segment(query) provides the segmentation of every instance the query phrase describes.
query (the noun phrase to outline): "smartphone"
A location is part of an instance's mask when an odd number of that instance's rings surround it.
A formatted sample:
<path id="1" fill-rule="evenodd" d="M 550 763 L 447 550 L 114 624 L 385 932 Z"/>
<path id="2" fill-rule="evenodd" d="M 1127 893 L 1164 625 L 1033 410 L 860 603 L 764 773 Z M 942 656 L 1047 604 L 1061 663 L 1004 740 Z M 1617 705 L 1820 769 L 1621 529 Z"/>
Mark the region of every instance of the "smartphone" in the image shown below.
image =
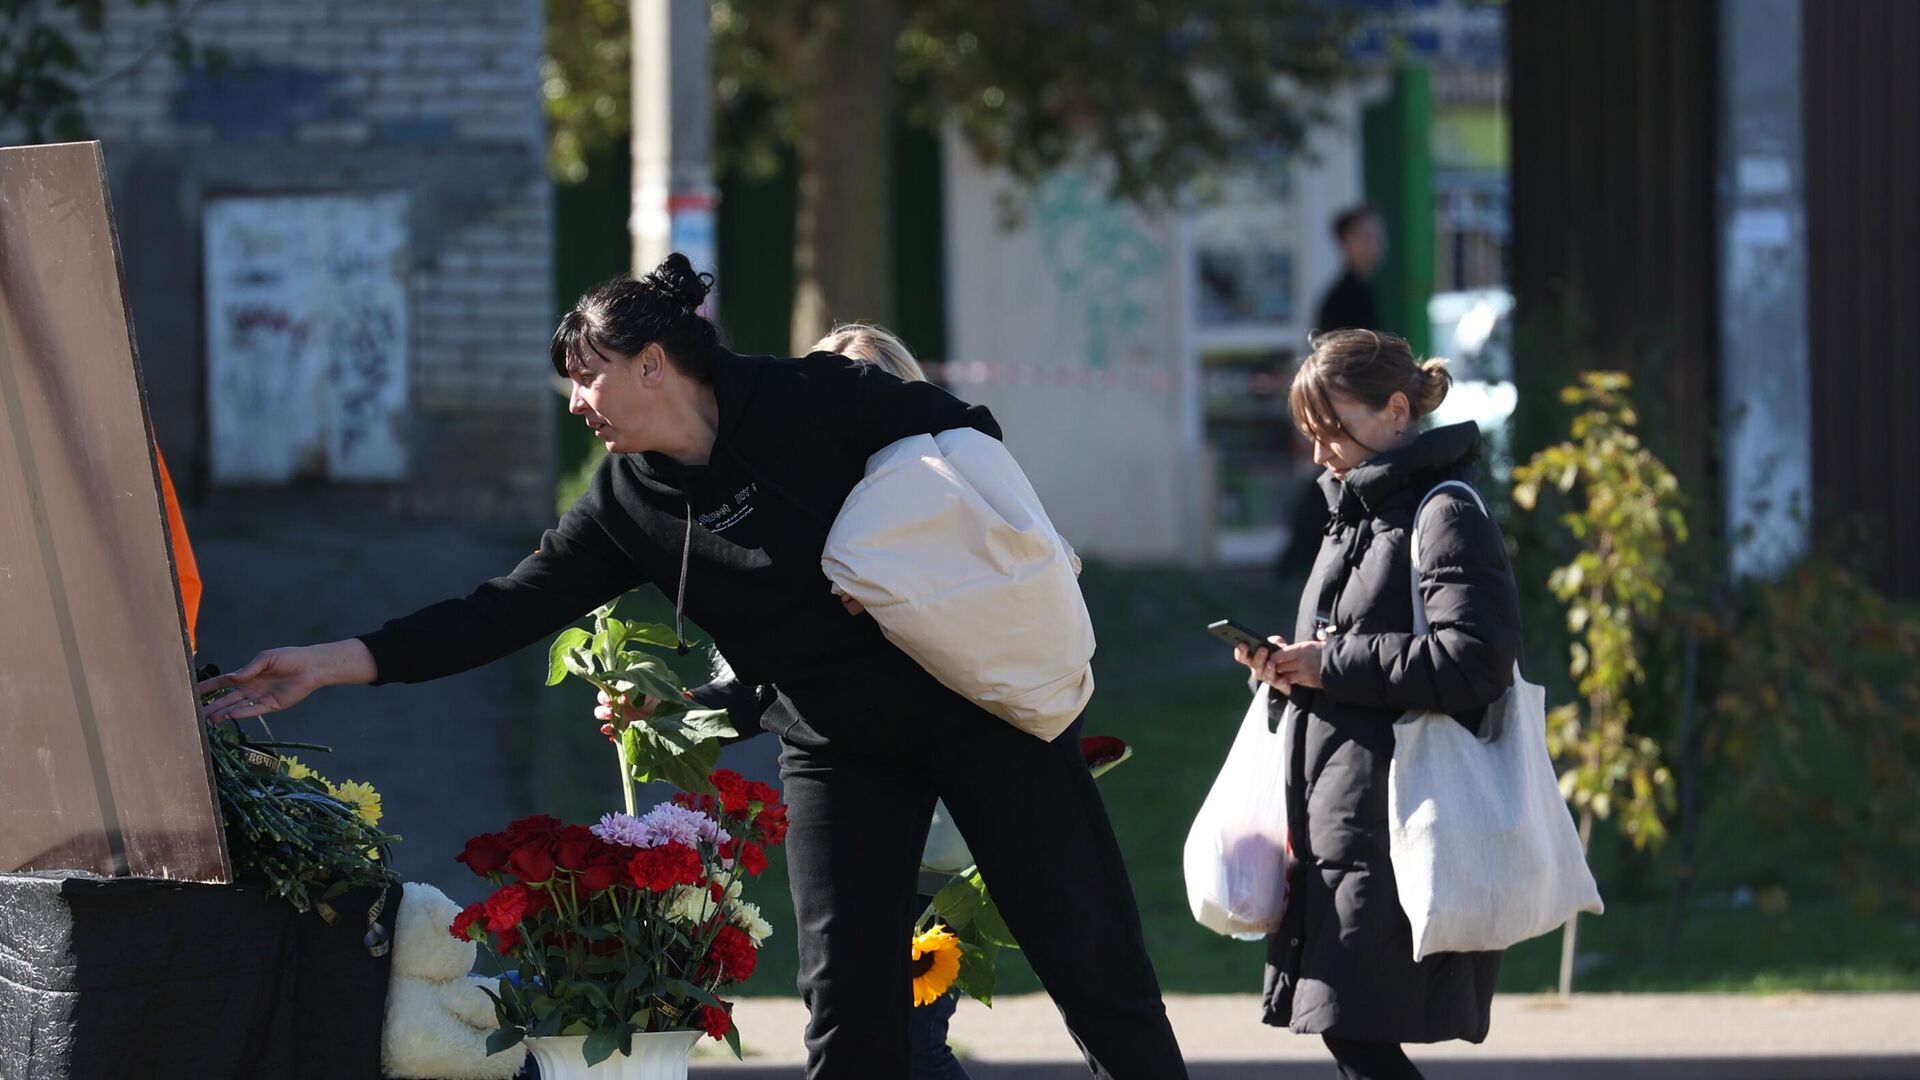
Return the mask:
<path id="1" fill-rule="evenodd" d="M 1272 642 L 1243 625 L 1231 620 L 1221 620 L 1209 624 L 1207 628 L 1209 633 L 1232 645 L 1245 645 L 1249 650 L 1272 649 L 1276 647 Z"/>

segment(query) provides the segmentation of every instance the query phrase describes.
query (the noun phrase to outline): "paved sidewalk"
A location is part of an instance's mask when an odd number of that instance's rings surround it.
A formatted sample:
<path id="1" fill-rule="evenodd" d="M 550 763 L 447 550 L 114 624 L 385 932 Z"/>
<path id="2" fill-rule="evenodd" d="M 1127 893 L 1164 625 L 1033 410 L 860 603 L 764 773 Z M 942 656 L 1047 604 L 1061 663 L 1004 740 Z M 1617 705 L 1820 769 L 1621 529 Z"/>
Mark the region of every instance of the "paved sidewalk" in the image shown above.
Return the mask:
<path id="1" fill-rule="evenodd" d="M 1409 1049 L 1410 1054 L 1431 1078 L 1500 1077 L 1738 1077 L 1744 1080 L 1920 1077 L 1920 994 L 1761 995 L 1581 995 L 1566 1004 L 1553 997 L 1503 995 L 1496 999 L 1491 1037 L 1479 1048 L 1458 1042 Z M 1168 998 L 1168 1010 L 1196 1080 L 1282 1080 L 1333 1075 L 1331 1061 L 1317 1038 L 1297 1036 L 1259 1024 L 1257 1001 L 1252 995 L 1194 995 Z M 952 1040 L 976 1080 L 1055 1080 L 1088 1075 L 1052 1004 L 1042 995 L 1001 998 L 991 1010 L 965 1000 L 952 1023 Z M 736 1013 L 748 1057 L 743 1063 L 703 1046 L 693 1074 L 723 1080 L 766 1080 L 799 1076 L 805 1013 L 797 999 L 760 998 L 742 1000 Z"/>

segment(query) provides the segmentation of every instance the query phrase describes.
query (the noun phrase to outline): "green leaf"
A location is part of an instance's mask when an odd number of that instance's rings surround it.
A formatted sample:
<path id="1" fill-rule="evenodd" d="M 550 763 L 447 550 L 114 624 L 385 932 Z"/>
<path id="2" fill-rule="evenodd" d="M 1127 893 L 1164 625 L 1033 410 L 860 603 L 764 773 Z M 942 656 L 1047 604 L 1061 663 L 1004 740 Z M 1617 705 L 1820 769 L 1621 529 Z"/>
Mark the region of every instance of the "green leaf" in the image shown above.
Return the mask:
<path id="1" fill-rule="evenodd" d="M 685 980 L 675 979 L 667 983 L 668 989 L 684 997 L 715 1008 L 725 1008 L 724 1003 L 712 993 Z"/>
<path id="2" fill-rule="evenodd" d="M 591 635 L 584 628 L 574 627 L 566 630 L 556 637 L 549 650 L 549 665 L 547 685 L 552 686 L 558 685 L 569 671 L 567 656 L 573 650 L 581 648 L 591 641 Z"/>
<path id="3" fill-rule="evenodd" d="M 735 1055 L 737 1060 L 743 1060 L 743 1054 L 738 1027 L 729 1027 L 728 1032 L 724 1037 L 726 1044 Z"/>
<path id="4" fill-rule="evenodd" d="M 951 928 L 958 929 L 971 926 L 986 900 L 985 889 L 974 884 L 974 875 L 955 878 L 934 896 L 933 905 L 939 915 Z"/>
<path id="5" fill-rule="evenodd" d="M 991 945 L 969 947 L 963 950 L 959 970 L 954 985 L 956 989 L 990 1007 L 997 982 L 997 971 L 995 965 L 998 949 Z"/>
<path id="6" fill-rule="evenodd" d="M 592 654 L 586 647 L 575 647 L 565 651 L 563 658 L 563 665 L 569 673 L 584 678 L 594 677 L 598 671 Z"/>
<path id="7" fill-rule="evenodd" d="M 1005 947 L 1019 947 L 992 899 L 983 895 L 983 902 L 973 922 L 973 926 L 983 940 Z"/>
<path id="8" fill-rule="evenodd" d="M 630 655 L 619 658 L 620 663 L 610 663 L 606 681 L 629 695 L 642 694 L 667 702 L 680 701 L 684 686 L 668 667 L 660 661 Z"/>
<path id="9" fill-rule="evenodd" d="M 663 648 L 678 648 L 679 638 L 672 628 L 661 624 L 643 623 L 628 623 L 627 628 L 627 640 Z"/>
<path id="10" fill-rule="evenodd" d="M 488 1055 L 496 1054 L 506 1050 L 520 1043 L 525 1034 L 522 1028 L 516 1027 L 504 1027 L 489 1034 L 485 1044 Z"/>
<path id="11" fill-rule="evenodd" d="M 627 638 L 626 624 L 621 620 L 610 616 L 605 619 L 601 633 L 597 635 L 597 645 L 601 660 L 610 670 L 615 667 Z"/>
<path id="12" fill-rule="evenodd" d="M 528 1037 L 549 1037 L 558 1035 L 565 1025 L 567 1017 L 565 1010 L 554 1008 L 550 1008 L 546 1015 L 542 1016 L 528 1033 Z"/>
<path id="13" fill-rule="evenodd" d="M 607 997 L 607 992 L 601 989 L 596 982 L 581 982 L 580 991 L 591 1001 L 609 1013 L 614 1011 L 611 997 Z"/>
<path id="14" fill-rule="evenodd" d="M 618 986 L 619 991 L 632 992 L 637 991 L 643 999 L 665 988 L 661 984 L 647 985 L 642 990 L 642 985 L 653 972 L 645 965 L 637 965 L 631 968 Z"/>
<path id="15" fill-rule="evenodd" d="M 598 1027 L 588 1034 L 582 1047 L 583 1058 L 588 1066 L 596 1065 L 610 1058 L 620 1046 L 625 1025 L 608 1025 Z"/>
<path id="16" fill-rule="evenodd" d="M 715 789 L 709 777 L 719 759 L 719 747 L 717 743 L 705 743 L 683 754 L 657 754 L 652 762 L 654 779 L 664 781 L 684 791 L 694 794 L 716 794 Z"/>

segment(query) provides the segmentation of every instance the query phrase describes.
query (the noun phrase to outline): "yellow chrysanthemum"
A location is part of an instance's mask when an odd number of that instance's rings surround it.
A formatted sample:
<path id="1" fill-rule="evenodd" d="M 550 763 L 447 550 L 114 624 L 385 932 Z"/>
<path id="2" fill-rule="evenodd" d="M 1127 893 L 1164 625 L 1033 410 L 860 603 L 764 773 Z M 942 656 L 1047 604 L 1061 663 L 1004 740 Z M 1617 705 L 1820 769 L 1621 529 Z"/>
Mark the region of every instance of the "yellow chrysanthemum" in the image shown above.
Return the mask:
<path id="1" fill-rule="evenodd" d="M 329 785 L 329 791 L 333 796 L 354 809 L 357 815 L 368 825 L 377 825 L 382 815 L 381 795 L 368 783 L 357 781 L 347 781 L 337 785 Z"/>
<path id="2" fill-rule="evenodd" d="M 912 944 L 914 1002 L 916 1006 L 929 1005 L 943 997 L 951 988 L 959 973 L 962 948 L 959 941 L 944 925 L 937 924 L 914 937 Z"/>
<path id="3" fill-rule="evenodd" d="M 293 756 L 287 756 L 283 760 L 287 775 L 293 779 L 313 778 L 325 785 L 331 786 L 329 781 L 323 776 Z"/>

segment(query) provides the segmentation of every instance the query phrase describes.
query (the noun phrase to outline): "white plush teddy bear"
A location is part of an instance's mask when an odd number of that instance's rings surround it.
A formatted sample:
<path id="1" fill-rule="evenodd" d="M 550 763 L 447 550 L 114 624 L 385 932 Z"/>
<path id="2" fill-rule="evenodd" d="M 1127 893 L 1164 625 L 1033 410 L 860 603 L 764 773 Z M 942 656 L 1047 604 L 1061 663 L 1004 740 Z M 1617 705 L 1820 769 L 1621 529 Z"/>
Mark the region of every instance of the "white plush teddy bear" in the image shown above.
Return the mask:
<path id="1" fill-rule="evenodd" d="M 496 988 L 497 980 L 470 975 L 477 944 L 453 938 L 448 928 L 461 908 L 434 886 L 409 881 L 404 885 L 394 925 L 393 955 L 383 1038 L 383 1071 L 387 1077 L 434 1080 L 511 1080 L 521 1070 L 526 1052 L 523 1045 L 490 1056 L 485 1041 L 498 1026 L 492 1002 L 481 987 Z"/>

